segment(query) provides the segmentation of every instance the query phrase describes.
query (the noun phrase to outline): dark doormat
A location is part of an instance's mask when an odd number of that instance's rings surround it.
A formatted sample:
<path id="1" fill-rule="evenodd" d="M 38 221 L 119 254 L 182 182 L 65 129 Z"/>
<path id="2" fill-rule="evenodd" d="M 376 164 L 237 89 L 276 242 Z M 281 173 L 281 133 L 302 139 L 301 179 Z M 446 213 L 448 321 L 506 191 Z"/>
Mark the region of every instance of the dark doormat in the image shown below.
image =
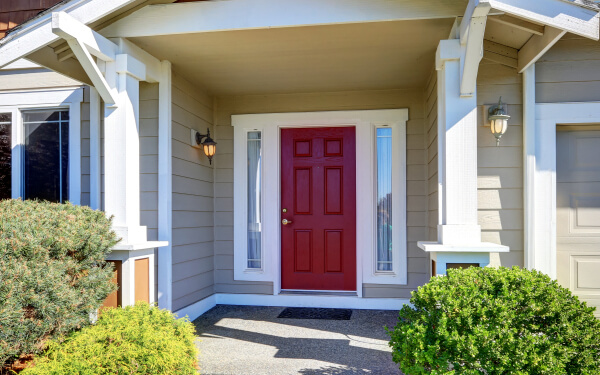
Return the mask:
<path id="1" fill-rule="evenodd" d="M 279 314 L 278 318 L 299 319 L 309 319 L 332 320 L 350 320 L 352 313 L 351 309 L 318 308 L 316 308 L 289 307 L 291 308 L 286 308 Z"/>

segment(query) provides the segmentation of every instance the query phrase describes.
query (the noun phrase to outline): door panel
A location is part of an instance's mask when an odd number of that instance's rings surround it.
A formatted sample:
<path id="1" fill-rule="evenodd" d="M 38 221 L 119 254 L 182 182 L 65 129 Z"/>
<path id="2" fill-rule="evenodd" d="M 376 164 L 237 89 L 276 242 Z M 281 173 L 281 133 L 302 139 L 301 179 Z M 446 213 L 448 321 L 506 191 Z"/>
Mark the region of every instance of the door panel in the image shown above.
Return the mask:
<path id="1" fill-rule="evenodd" d="M 600 309 L 600 131 L 559 131 L 557 135 L 557 279 L 564 286 L 572 290 L 580 299 L 586 301 L 591 306 L 595 306 Z M 596 310 L 596 315 L 600 317 L 600 310 Z"/>
<path id="2" fill-rule="evenodd" d="M 282 289 L 309 290 L 337 290 L 352 291 L 356 290 L 356 178 L 355 129 L 351 127 L 336 127 L 330 128 L 282 129 L 281 134 L 281 208 L 287 211 L 281 213 L 281 219 L 291 220 L 291 223 L 281 226 Z"/>

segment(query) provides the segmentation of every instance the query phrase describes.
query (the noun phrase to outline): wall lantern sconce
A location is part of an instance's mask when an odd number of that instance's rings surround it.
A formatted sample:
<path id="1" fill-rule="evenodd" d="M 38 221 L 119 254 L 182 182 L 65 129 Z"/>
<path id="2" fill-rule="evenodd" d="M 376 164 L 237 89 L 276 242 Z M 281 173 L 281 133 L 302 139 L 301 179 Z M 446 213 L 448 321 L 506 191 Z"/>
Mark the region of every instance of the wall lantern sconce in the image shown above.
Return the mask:
<path id="1" fill-rule="evenodd" d="M 191 129 L 191 145 L 196 148 L 203 148 L 204 154 L 208 157 L 210 165 L 212 163 L 212 159 L 216 152 L 216 147 L 217 143 L 210 137 L 210 131 L 208 128 L 206 134 L 202 134 L 194 129 Z M 201 140 L 204 139 L 204 141 Z"/>
<path id="2" fill-rule="evenodd" d="M 509 116 L 504 109 L 504 103 L 501 102 L 501 96 L 498 103 L 498 104 L 489 108 L 488 113 L 488 120 L 490 121 L 491 133 L 495 136 L 496 140 L 496 146 L 499 146 L 500 139 L 507 129 Z"/>

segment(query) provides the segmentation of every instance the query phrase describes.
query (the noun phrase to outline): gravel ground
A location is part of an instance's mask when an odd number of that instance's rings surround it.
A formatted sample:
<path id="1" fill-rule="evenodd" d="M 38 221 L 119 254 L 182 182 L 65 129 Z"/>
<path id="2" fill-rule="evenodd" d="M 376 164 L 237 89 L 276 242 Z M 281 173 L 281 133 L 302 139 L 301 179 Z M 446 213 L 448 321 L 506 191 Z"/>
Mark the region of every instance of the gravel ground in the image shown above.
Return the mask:
<path id="1" fill-rule="evenodd" d="M 304 374 L 310 375 L 325 374 L 401 374 L 396 365 L 391 359 L 391 351 L 388 345 L 388 337 L 383 326 L 393 327 L 397 319 L 397 311 L 361 310 L 354 310 L 351 319 L 345 321 L 301 319 L 281 319 L 277 317 L 284 308 L 276 307 L 228 306 L 220 304 L 194 321 L 199 337 L 198 346 L 200 350 L 200 372 L 205 375 Z"/>

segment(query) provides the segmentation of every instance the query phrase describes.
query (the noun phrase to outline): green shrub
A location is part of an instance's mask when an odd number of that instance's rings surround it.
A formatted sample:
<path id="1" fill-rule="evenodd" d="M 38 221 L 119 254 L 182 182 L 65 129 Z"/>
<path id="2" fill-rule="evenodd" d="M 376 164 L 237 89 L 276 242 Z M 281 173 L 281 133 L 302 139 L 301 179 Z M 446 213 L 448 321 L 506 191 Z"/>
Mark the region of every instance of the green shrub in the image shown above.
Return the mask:
<path id="1" fill-rule="evenodd" d="M 49 348 L 43 357 L 35 360 L 35 366 L 22 372 L 23 375 L 78 374 L 86 375 L 109 374 L 196 374 L 196 362 L 197 350 L 194 343 L 195 333 L 193 325 L 186 319 L 177 320 L 170 312 L 139 302 L 135 306 L 104 310 L 97 323 L 72 334 L 62 343 L 54 341 L 50 343 Z"/>
<path id="2" fill-rule="evenodd" d="M 14 200 L 0 201 L 0 365 L 21 355 L 39 352 L 44 348 L 46 340 L 64 334 L 88 324 L 90 315 L 115 288 L 111 281 L 112 275 L 112 265 L 105 263 L 105 256 L 118 241 L 110 228 L 111 223 L 104 213 L 87 208 L 68 204 Z"/>
<path id="3" fill-rule="evenodd" d="M 430 282 L 413 293 L 411 300 L 413 306 L 405 305 L 400 312 L 399 323 L 390 334 L 394 360 L 406 374 L 600 374 L 600 323 L 593 315 L 594 308 L 588 306 L 543 273 L 516 268 L 471 268 L 464 270 L 450 270 L 447 276 L 434 277 Z"/>

